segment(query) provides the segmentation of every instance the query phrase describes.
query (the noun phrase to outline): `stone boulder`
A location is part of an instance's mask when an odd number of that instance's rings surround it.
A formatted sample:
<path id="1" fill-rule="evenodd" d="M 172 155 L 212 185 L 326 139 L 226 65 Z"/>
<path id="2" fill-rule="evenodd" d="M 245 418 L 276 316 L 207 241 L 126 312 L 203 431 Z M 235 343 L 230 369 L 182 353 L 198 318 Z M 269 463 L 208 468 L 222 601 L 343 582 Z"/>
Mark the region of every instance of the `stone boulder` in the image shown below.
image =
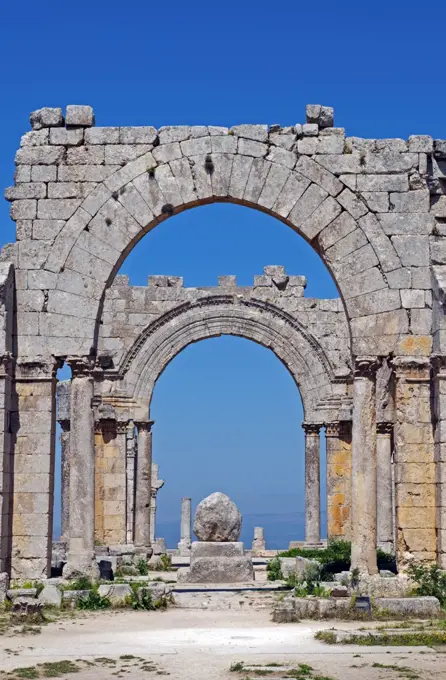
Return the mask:
<path id="1" fill-rule="evenodd" d="M 194 525 L 194 531 L 199 541 L 212 542 L 234 542 L 239 540 L 242 523 L 242 518 L 240 512 L 234 502 L 226 495 L 220 492 L 212 494 L 200 502 L 196 511 Z"/>
<path id="2" fill-rule="evenodd" d="M 38 601 L 50 606 L 60 607 L 62 600 L 62 593 L 59 588 L 55 585 L 50 584 L 45 586 L 38 596 Z"/>
<path id="3" fill-rule="evenodd" d="M 132 597 L 133 593 L 132 588 L 127 584 L 103 584 L 99 586 L 98 592 L 101 597 L 105 597 L 109 599 L 112 605 L 117 606 L 126 604 L 127 598 Z"/>
<path id="4" fill-rule="evenodd" d="M 302 557 L 298 556 L 299 557 L 294 558 L 295 566 L 295 570 L 296 580 L 299 582 L 303 582 L 307 577 L 310 573 L 314 578 L 314 575 L 321 571 L 321 567 L 320 563 L 316 560 Z"/>
<path id="5" fill-rule="evenodd" d="M 284 557 L 279 558 L 283 579 L 287 580 L 290 576 L 295 574 L 296 570 L 296 558 Z"/>

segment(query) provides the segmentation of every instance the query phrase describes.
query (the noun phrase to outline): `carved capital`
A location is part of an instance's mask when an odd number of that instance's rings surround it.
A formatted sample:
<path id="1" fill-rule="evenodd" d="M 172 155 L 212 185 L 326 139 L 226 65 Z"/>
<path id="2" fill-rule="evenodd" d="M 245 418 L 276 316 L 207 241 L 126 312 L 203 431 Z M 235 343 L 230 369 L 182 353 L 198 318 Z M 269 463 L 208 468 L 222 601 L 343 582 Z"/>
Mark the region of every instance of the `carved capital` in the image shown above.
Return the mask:
<path id="1" fill-rule="evenodd" d="M 140 432 L 141 431 L 151 432 L 152 425 L 153 425 L 155 421 L 151 420 L 135 420 L 134 423 Z"/>
<path id="2" fill-rule="evenodd" d="M 302 427 L 304 431 L 306 436 L 319 436 L 320 430 L 322 426 L 322 424 L 315 423 L 311 423 L 303 422 Z"/>
<path id="3" fill-rule="evenodd" d="M 372 356 L 360 356 L 356 357 L 354 367 L 354 378 L 366 378 L 371 380 L 376 378 L 376 373 L 381 363 L 378 357 Z"/>
<path id="4" fill-rule="evenodd" d="M 431 373 L 431 361 L 425 357 L 403 356 L 393 358 L 392 364 L 397 380 L 404 380 L 408 382 L 426 382 L 430 381 Z"/>
<path id="5" fill-rule="evenodd" d="M 128 428 L 128 421 L 117 421 L 116 424 L 116 430 L 118 434 L 127 434 Z"/>
<path id="6" fill-rule="evenodd" d="M 116 421 L 111 419 L 101 419 L 95 421 L 95 434 L 108 434 L 112 435 L 116 434 Z"/>
<path id="7" fill-rule="evenodd" d="M 43 359 L 29 360 L 26 359 L 17 361 L 16 366 L 16 379 L 22 382 L 29 381 L 51 381 L 55 379 L 58 368 L 62 365 L 61 361 L 55 358 L 47 360 Z"/>
<path id="8" fill-rule="evenodd" d="M 325 434 L 326 438 L 330 438 L 331 437 L 335 438 L 339 438 L 341 431 L 341 427 L 339 422 L 334 422 L 330 423 L 326 423 L 325 426 Z"/>
<path id="9" fill-rule="evenodd" d="M 385 435 L 389 436 L 392 434 L 393 430 L 393 423 L 387 421 L 383 421 L 381 422 L 377 422 L 376 425 L 376 430 L 378 435 Z"/>
<path id="10" fill-rule="evenodd" d="M 94 360 L 90 357 L 77 357 L 73 356 L 67 358 L 66 363 L 70 366 L 72 373 L 72 378 L 83 377 L 91 377 L 94 366 Z"/>

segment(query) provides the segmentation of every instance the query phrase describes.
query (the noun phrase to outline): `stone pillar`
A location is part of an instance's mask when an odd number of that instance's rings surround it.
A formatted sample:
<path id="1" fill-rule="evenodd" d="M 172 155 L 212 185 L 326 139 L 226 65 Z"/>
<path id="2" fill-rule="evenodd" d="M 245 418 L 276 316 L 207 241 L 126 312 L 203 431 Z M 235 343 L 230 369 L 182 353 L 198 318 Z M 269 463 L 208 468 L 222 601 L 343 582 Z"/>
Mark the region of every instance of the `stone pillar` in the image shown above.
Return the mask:
<path id="1" fill-rule="evenodd" d="M 93 393 L 93 380 L 90 361 L 72 357 L 68 362 L 72 370 L 71 393 L 70 472 L 69 537 L 68 543 L 67 562 L 64 568 L 64 577 L 69 578 L 82 574 L 96 578 L 99 572 L 94 555 L 94 506 L 95 494 L 94 421 L 92 405 Z"/>
<path id="2" fill-rule="evenodd" d="M 266 545 L 264 537 L 264 531 L 263 527 L 254 527 L 254 538 L 252 546 L 252 550 L 253 554 L 257 554 L 262 552 L 266 550 Z"/>
<path id="3" fill-rule="evenodd" d="M 376 371 L 378 367 L 378 360 L 373 357 L 358 357 L 355 362 L 355 369 L 353 389 L 352 467 L 352 568 L 357 568 L 362 573 L 374 574 L 378 573 L 376 554 L 376 490 L 377 486 L 376 477 Z"/>
<path id="4" fill-rule="evenodd" d="M 319 432 L 322 425 L 311 423 L 303 423 L 303 428 L 305 432 L 305 515 L 306 523 L 305 542 L 311 544 L 320 544 L 320 437 Z"/>
<path id="5" fill-rule="evenodd" d="M 33 579 L 50 576 L 54 487 L 55 429 L 55 396 L 57 363 L 49 362 L 30 361 L 17 363 L 16 370 L 17 411 L 12 414 L 11 428 L 15 439 L 14 462 L 14 500 L 12 554 L 11 574 L 13 578 Z"/>
<path id="6" fill-rule="evenodd" d="M 156 521 L 157 497 L 158 492 L 164 485 L 165 481 L 158 478 L 159 468 L 158 464 L 152 464 L 151 492 L 150 520 L 150 526 L 151 544 L 155 543 Z"/>
<path id="7" fill-rule="evenodd" d="M 150 556 L 151 552 L 150 529 L 151 476 L 152 458 L 152 437 L 151 428 L 154 421 L 136 421 L 135 423 L 138 429 L 138 438 L 136 466 L 135 503 L 134 526 L 134 545 Z"/>
<path id="8" fill-rule="evenodd" d="M 69 447 L 70 435 L 70 420 L 58 420 L 61 427 L 60 441 L 61 447 L 61 533 L 62 531 L 61 540 L 67 541 L 69 536 L 69 494 L 70 460 L 70 451 Z"/>
<path id="9" fill-rule="evenodd" d="M 122 545 L 126 543 L 127 534 L 126 515 L 126 441 L 127 421 L 122 422 L 110 417 L 98 419 L 95 425 L 95 542 L 100 545 Z"/>
<path id="10" fill-rule="evenodd" d="M 437 356 L 433 361 L 433 374 L 435 401 L 435 460 L 437 491 L 436 497 L 437 515 L 437 541 L 438 563 L 442 569 L 446 569 L 446 358 L 442 356 Z"/>
<path id="11" fill-rule="evenodd" d="M 351 422 L 344 421 L 325 424 L 326 447 L 327 483 L 327 522 L 328 538 L 341 538 L 347 540 L 351 540 L 351 497 L 352 475 L 352 433 Z"/>
<path id="12" fill-rule="evenodd" d="M 403 570 L 412 559 L 419 562 L 433 562 L 436 558 L 437 539 L 436 532 L 436 477 L 431 400 L 430 361 L 423 357 L 397 357 L 393 360 L 396 382 L 396 393 L 395 398 L 396 410 L 394 434 L 395 442 L 395 493 L 398 567 Z"/>
<path id="13" fill-rule="evenodd" d="M 9 353 L 5 353 L 0 358 L 0 439 L 1 443 L 0 450 L 0 572 L 10 572 L 11 566 L 12 536 L 13 490 L 13 472 L 14 468 L 13 447 L 11 428 L 12 390 L 13 361 Z"/>
<path id="14" fill-rule="evenodd" d="M 393 424 L 389 422 L 378 422 L 377 427 L 377 537 L 377 545 L 388 552 L 392 552 L 394 548 L 393 494 L 392 451 L 392 440 Z"/>
<path id="15" fill-rule="evenodd" d="M 191 524 L 192 520 L 191 507 L 191 498 L 185 497 L 181 499 L 181 512 L 180 535 L 180 540 L 178 547 L 181 555 L 186 556 L 190 554 L 191 546 Z"/>
<path id="16" fill-rule="evenodd" d="M 129 423 L 127 427 L 126 452 L 126 490 L 126 540 L 127 544 L 132 544 L 134 540 L 134 514 L 135 492 L 135 471 L 136 449 L 135 428 L 133 423 Z"/>

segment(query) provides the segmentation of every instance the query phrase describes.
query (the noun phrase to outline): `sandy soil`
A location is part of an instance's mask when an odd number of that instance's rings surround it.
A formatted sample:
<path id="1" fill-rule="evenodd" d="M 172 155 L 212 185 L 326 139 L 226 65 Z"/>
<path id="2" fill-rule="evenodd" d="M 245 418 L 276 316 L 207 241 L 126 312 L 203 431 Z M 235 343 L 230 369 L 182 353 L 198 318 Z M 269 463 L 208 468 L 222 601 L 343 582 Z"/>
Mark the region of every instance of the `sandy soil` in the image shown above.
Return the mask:
<path id="1" fill-rule="evenodd" d="M 31 666 L 47 661 L 107 658 L 117 660 L 117 664 L 97 662 L 68 677 L 86 680 L 101 680 L 115 676 L 131 680 L 135 678 L 153 678 L 166 673 L 174 680 L 218 680 L 247 676 L 229 673 L 230 664 L 240 661 L 248 664 L 264 664 L 270 662 L 289 664 L 305 663 L 313 667 L 315 672 L 340 680 L 390 680 L 409 677 L 399 671 L 373 666 L 373 664 L 394 665 L 412 668 L 424 680 L 446 680 L 446 655 L 427 648 L 401 648 L 336 646 L 331 647 L 314 640 L 314 631 L 332 627 L 350 629 L 358 625 L 351 622 L 305 622 L 297 624 L 273 624 L 268 611 L 211 611 L 171 609 L 165 612 L 116 612 L 90 613 L 81 618 L 65 619 L 44 626 L 40 635 L 4 637 L 0 638 L 0 669 L 6 672 L 18 667 Z M 150 661 L 154 668 L 141 669 L 141 661 L 118 660 L 121 655 L 132 655 Z"/>

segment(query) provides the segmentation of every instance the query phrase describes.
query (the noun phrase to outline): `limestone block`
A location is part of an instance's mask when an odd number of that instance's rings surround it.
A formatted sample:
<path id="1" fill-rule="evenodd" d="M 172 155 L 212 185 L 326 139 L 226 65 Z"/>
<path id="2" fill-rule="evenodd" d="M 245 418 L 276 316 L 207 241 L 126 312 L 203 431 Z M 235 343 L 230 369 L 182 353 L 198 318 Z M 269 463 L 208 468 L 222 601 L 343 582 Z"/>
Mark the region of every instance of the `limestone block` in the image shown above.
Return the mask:
<path id="1" fill-rule="evenodd" d="M 386 273 L 386 277 L 388 284 L 390 288 L 411 288 L 411 283 L 412 277 L 410 269 L 406 268 L 399 268 L 399 269 Z"/>
<path id="2" fill-rule="evenodd" d="M 73 198 L 84 198 L 90 194 L 95 188 L 97 184 L 93 182 L 49 182 L 48 187 L 48 198 L 58 199 Z"/>
<path id="3" fill-rule="evenodd" d="M 212 153 L 218 153 L 235 154 L 237 150 L 237 137 L 225 135 L 221 134 L 223 135 L 211 136 L 211 145 Z"/>
<path id="4" fill-rule="evenodd" d="M 429 243 L 428 236 L 408 235 L 396 235 L 392 237 L 392 242 L 403 266 L 408 266 L 425 267 L 429 266 Z"/>
<path id="5" fill-rule="evenodd" d="M 294 168 L 297 158 L 295 154 L 282 148 L 278 147 L 272 147 L 266 159 L 276 164 L 282 165 L 290 169 Z"/>
<path id="6" fill-rule="evenodd" d="M 347 188 L 336 198 L 346 210 L 357 220 L 368 212 L 367 208 L 361 200 L 352 192 Z"/>
<path id="7" fill-rule="evenodd" d="M 94 115 L 93 110 L 91 106 L 83 105 L 68 105 L 66 108 L 66 116 L 65 118 L 67 126 L 71 126 L 92 127 L 94 124 Z"/>
<path id="8" fill-rule="evenodd" d="M 50 131 L 49 143 L 53 145 L 78 146 L 82 144 L 84 140 L 84 128 L 65 129 L 67 128 L 52 128 Z"/>
<path id="9" fill-rule="evenodd" d="M 285 558 L 281 557 L 279 558 L 282 575 L 285 580 L 296 573 L 296 558 Z"/>
<path id="10" fill-rule="evenodd" d="M 345 142 L 343 137 L 337 134 L 331 134 L 329 135 L 323 135 L 318 137 L 316 153 L 319 154 L 343 154 Z"/>
<path id="11" fill-rule="evenodd" d="M 304 137 L 317 137 L 319 133 L 319 129 L 317 123 L 307 123 L 302 125 L 302 133 Z"/>
<path id="12" fill-rule="evenodd" d="M 155 602 L 162 598 L 166 598 L 170 597 L 172 592 L 172 588 L 169 584 L 155 581 L 149 581 L 147 584 L 147 589 L 152 593 L 152 597 Z M 138 597 L 140 597 L 145 588 L 143 587 L 138 589 Z"/>
<path id="13" fill-rule="evenodd" d="M 343 212 L 320 233 L 318 237 L 319 243 L 323 250 L 326 250 L 340 240 L 355 230 L 357 227 L 356 223 L 352 216 L 347 212 Z"/>
<path id="14" fill-rule="evenodd" d="M 202 500 L 197 507 L 194 524 L 194 533 L 200 541 L 215 541 L 220 542 L 237 541 L 240 535 L 242 521 L 240 512 L 237 507 L 230 498 L 221 492 L 217 492 Z"/>
<path id="15" fill-rule="evenodd" d="M 391 173 L 406 172 L 418 165 L 419 157 L 417 153 L 401 153 L 385 152 L 371 153 L 365 152 L 365 167 L 368 173 Z"/>
<path id="16" fill-rule="evenodd" d="M 298 140 L 297 144 L 297 148 L 298 154 L 303 155 L 313 156 L 317 152 L 318 146 L 318 141 L 317 137 L 305 137 L 302 139 Z"/>
<path id="17" fill-rule="evenodd" d="M 14 179 L 16 183 L 27 182 L 31 181 L 31 166 L 21 165 L 22 166 L 17 166 L 14 175 Z M 54 167 L 54 173 L 56 170 Z"/>
<path id="18" fill-rule="evenodd" d="M 446 196 L 440 196 L 435 198 L 432 202 L 431 213 L 436 217 L 442 218 L 446 217 Z"/>
<path id="19" fill-rule="evenodd" d="M 261 142 L 266 142 L 268 139 L 268 125 L 259 125 L 241 124 L 230 128 L 230 131 L 233 135 L 250 140 L 253 140 Z"/>
<path id="20" fill-rule="evenodd" d="M 296 203 L 310 184 L 310 180 L 297 173 L 293 172 L 288 177 L 273 207 L 273 212 L 277 213 L 283 217 L 287 217 Z"/>
<path id="21" fill-rule="evenodd" d="M 436 597 L 424 597 L 377 597 L 375 601 L 375 605 L 377 609 L 394 616 L 398 616 L 404 618 L 409 617 L 413 617 L 422 619 L 435 618 L 439 617 L 441 612 L 440 603 Z"/>
<path id="22" fill-rule="evenodd" d="M 247 139 L 243 138 L 239 138 L 238 145 L 238 153 L 244 155 L 256 157 L 265 157 L 268 152 L 268 146 L 260 142 Z"/>
<path id="23" fill-rule="evenodd" d="M 33 130 L 38 130 L 42 128 L 63 126 L 64 122 L 61 108 L 55 108 L 46 107 L 33 111 L 30 115 L 30 122 Z"/>
<path id="24" fill-rule="evenodd" d="M 384 191 L 363 191 L 362 195 L 368 206 L 371 211 L 379 213 L 389 212 L 389 193 Z"/>
<path id="25" fill-rule="evenodd" d="M 396 598 L 407 597 L 411 592 L 413 588 L 413 582 L 406 576 L 400 575 L 394 578 L 383 578 L 378 574 L 374 575 L 362 575 L 359 585 L 357 587 L 357 593 L 360 595 L 366 595 L 375 598 Z"/>
<path id="26" fill-rule="evenodd" d="M 419 290 L 413 289 L 407 290 L 401 289 L 401 294 L 402 306 L 407 309 L 414 308 L 425 308 L 425 295 L 423 290 Z"/>
<path id="27" fill-rule="evenodd" d="M 191 543 L 191 559 L 202 557 L 225 557 L 244 556 L 244 547 L 242 542 L 228 542 L 224 543 L 220 542 L 210 542 L 196 541 Z"/>
<path id="28" fill-rule="evenodd" d="M 304 222 L 301 227 L 302 232 L 310 241 L 317 236 L 319 232 L 329 224 L 341 213 L 342 209 L 338 202 L 333 198 L 330 195 Z"/>
<path id="29" fill-rule="evenodd" d="M 119 168 L 119 166 L 91 165 L 75 165 L 69 166 L 63 165 L 58 168 L 58 180 L 62 182 L 101 182 L 105 180 L 115 173 Z M 56 179 L 56 177 L 51 179 Z"/>
<path id="30" fill-rule="evenodd" d="M 62 598 L 62 594 L 59 588 L 56 585 L 50 584 L 45 586 L 41 592 L 38 597 L 38 601 L 44 604 L 57 607 L 61 607 Z"/>
<path id="31" fill-rule="evenodd" d="M 377 192 L 382 191 L 391 192 L 405 192 L 409 191 L 409 184 L 407 174 L 394 174 L 390 175 L 384 174 L 363 174 L 358 176 L 357 181 L 357 187 L 359 191 Z"/>
<path id="32" fill-rule="evenodd" d="M 93 127 L 95 128 L 86 129 L 85 132 L 81 130 L 85 137 L 85 144 L 89 145 L 100 144 L 114 144 L 125 143 L 120 140 L 120 128 L 116 127 Z"/>
<path id="33" fill-rule="evenodd" d="M 251 557 L 201 557 L 196 559 L 192 562 L 189 570 L 179 570 L 178 575 L 178 582 L 181 583 L 251 583 L 254 579 L 254 574 Z"/>
<path id="34" fill-rule="evenodd" d="M 39 219 L 37 220 L 33 220 L 32 225 L 32 237 L 39 240 L 41 239 L 45 239 L 51 240 L 55 238 L 62 229 L 65 224 L 65 220 L 43 219 L 44 220 Z"/>
<path id="35" fill-rule="evenodd" d="M 258 200 L 260 204 L 270 209 L 274 204 L 280 193 L 290 173 L 288 168 L 278 165 L 272 165 L 268 174 L 261 193 Z"/>
<path id="36" fill-rule="evenodd" d="M 37 588 L 15 588 L 7 591 L 7 598 L 12 601 L 18 598 L 29 599 L 35 599 L 37 596 Z"/>
<path id="37" fill-rule="evenodd" d="M 370 314 L 376 314 L 399 309 L 401 305 L 399 291 L 387 289 L 383 289 L 378 291 L 364 295 L 360 295 L 347 301 L 347 306 L 351 317 L 366 316 Z"/>
<path id="38" fill-rule="evenodd" d="M 428 213 L 430 206 L 430 198 L 428 189 L 420 189 L 411 191 L 407 193 L 390 193 L 390 209 L 397 213 Z"/>
<path id="39" fill-rule="evenodd" d="M 410 324 L 411 332 L 417 335 L 430 335 L 432 331 L 432 310 L 428 309 L 413 309 L 411 313 L 411 317 Z"/>
<path id="40" fill-rule="evenodd" d="M 133 593 L 132 588 L 127 584 L 101 584 L 98 591 L 101 597 L 105 597 L 109 599 L 113 605 L 121 605 L 126 603 L 127 598 L 131 597 Z"/>
<path id="41" fill-rule="evenodd" d="M 36 217 L 37 211 L 37 201 L 33 199 L 25 199 L 21 200 L 16 200 L 12 203 L 10 212 L 11 218 L 16 221 L 22 220 L 33 219 Z"/>
<path id="42" fill-rule="evenodd" d="M 104 154 L 105 164 L 118 165 L 123 165 L 151 151 L 153 147 L 152 145 L 145 145 L 141 144 L 137 145 L 111 144 L 113 145 L 105 145 L 105 156 Z"/>
<path id="43" fill-rule="evenodd" d="M 342 175 L 351 173 L 355 175 L 364 171 L 361 162 L 361 158 L 359 152 L 354 152 L 350 154 L 324 154 L 317 157 L 316 162 L 322 166 L 330 172 L 336 175 Z M 356 182 L 356 176 L 355 178 L 355 184 Z M 345 177 L 343 181 L 345 182 Z"/>
<path id="44" fill-rule="evenodd" d="M 9 576 L 7 572 L 1 572 L 0 575 L 0 604 L 4 603 L 4 600 L 5 602 L 7 596 L 7 592 L 9 588 Z"/>
<path id="45" fill-rule="evenodd" d="M 37 210 L 37 215 L 39 219 L 48 220 L 48 219 L 55 220 L 68 220 L 74 213 L 81 203 L 80 199 L 42 199 L 38 201 Z"/>
<path id="46" fill-rule="evenodd" d="M 419 212 L 409 213 L 403 213 L 391 212 L 379 215 L 379 220 L 385 233 L 389 235 L 393 235 L 397 234 L 404 235 L 419 235 L 432 233 L 435 223 L 434 217 L 426 212 L 425 213 Z M 407 194 L 400 194 L 406 197 Z M 391 202 L 392 205 L 392 197 Z"/>
<path id="47" fill-rule="evenodd" d="M 283 134 L 281 131 L 277 133 L 270 133 L 269 138 L 270 143 L 274 145 L 282 148 L 288 151 L 292 151 L 295 147 L 296 143 L 296 133 L 287 134 Z"/>
<path id="48" fill-rule="evenodd" d="M 15 157 L 15 163 L 18 165 L 57 165 L 63 161 L 65 150 L 64 146 L 40 146 L 36 147 L 26 146 L 18 150 Z"/>
<path id="49" fill-rule="evenodd" d="M 261 193 L 265 181 L 270 168 L 271 164 L 262 158 L 253 158 L 251 168 L 244 194 L 244 200 L 256 203 Z"/>
<path id="50" fill-rule="evenodd" d="M 9 201 L 20 199 L 33 199 L 44 198 L 46 195 L 46 185 L 41 182 L 33 183 L 35 182 L 28 182 L 23 184 L 17 184 L 14 186 L 10 187 L 5 190 L 5 198 Z"/>
<path id="51" fill-rule="evenodd" d="M 305 558 L 301 557 L 296 557 L 294 561 L 295 561 L 295 570 L 294 572 L 298 581 L 301 581 L 305 580 L 307 570 L 313 568 L 320 567 L 320 563 L 315 560 Z"/>
<path id="52" fill-rule="evenodd" d="M 312 181 L 319 185 L 325 190 L 333 196 L 337 196 L 342 190 L 344 188 L 342 183 L 335 177 L 318 163 L 304 156 L 299 159 L 295 169 Z"/>
<path id="53" fill-rule="evenodd" d="M 167 163 L 174 160 L 182 157 L 182 153 L 179 142 L 175 142 L 168 144 L 164 144 L 153 149 L 153 156 L 156 162 L 161 163 Z"/>
<path id="54" fill-rule="evenodd" d="M 300 227 L 315 211 L 323 202 L 327 196 L 327 192 L 322 188 L 316 184 L 312 184 L 308 188 L 297 202 L 289 215 L 289 219 L 295 227 Z M 333 206 L 329 206 L 330 208 L 329 214 L 333 214 L 332 220 L 337 216 L 333 212 Z"/>
<path id="55" fill-rule="evenodd" d="M 42 129 L 39 130 L 28 132 L 23 135 L 21 139 L 20 146 L 37 146 L 48 145 L 49 141 L 49 129 Z"/>
<path id="56" fill-rule="evenodd" d="M 102 165 L 105 161 L 105 149 L 104 145 L 86 146 L 68 148 L 66 155 L 66 161 L 67 165 Z M 59 179 L 63 180 L 63 174 Z"/>
<path id="57" fill-rule="evenodd" d="M 431 136 L 423 135 L 414 135 L 409 137 L 409 147 L 408 145 L 409 152 L 420 153 L 431 153 L 433 150 L 433 139 Z"/>
<path id="58" fill-rule="evenodd" d="M 16 624 L 21 624 L 40 623 L 44 620 L 43 613 L 43 603 L 36 600 L 31 600 L 27 598 L 18 598 L 14 600 L 11 610 L 11 623 Z"/>
<path id="59" fill-rule="evenodd" d="M 162 126 L 158 132 L 159 136 L 160 144 L 169 144 L 175 142 L 180 142 L 187 139 L 190 135 L 190 126 Z"/>
<path id="60" fill-rule="evenodd" d="M 138 127 L 119 127 L 119 142 L 123 144 L 154 144 L 158 134 L 157 130 L 151 126 L 142 126 Z"/>

